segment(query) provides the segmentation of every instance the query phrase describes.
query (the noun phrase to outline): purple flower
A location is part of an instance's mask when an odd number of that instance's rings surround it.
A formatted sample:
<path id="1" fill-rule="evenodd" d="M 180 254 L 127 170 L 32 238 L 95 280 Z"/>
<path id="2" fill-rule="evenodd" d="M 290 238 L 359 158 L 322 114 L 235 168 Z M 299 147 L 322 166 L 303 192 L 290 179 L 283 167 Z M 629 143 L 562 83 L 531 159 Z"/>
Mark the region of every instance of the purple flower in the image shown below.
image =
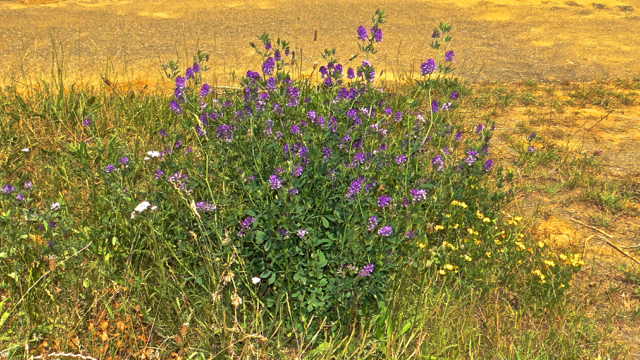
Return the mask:
<path id="1" fill-rule="evenodd" d="M 177 76 L 175 80 L 175 84 L 177 89 L 184 89 L 186 85 L 186 79 L 180 76 Z"/>
<path id="2" fill-rule="evenodd" d="M 342 75 L 343 70 L 343 66 L 340 64 L 336 64 L 334 68 L 334 75 Z"/>
<path id="3" fill-rule="evenodd" d="M 85 118 L 82 123 L 82 126 L 85 127 L 91 125 L 92 122 L 91 119 L 87 118 Z"/>
<path id="4" fill-rule="evenodd" d="M 119 159 L 119 164 L 122 166 L 126 166 L 128 164 L 129 160 L 127 157 L 121 157 L 123 158 Z"/>
<path id="5" fill-rule="evenodd" d="M 163 171 L 161 169 L 157 169 L 156 172 L 155 178 L 158 180 L 164 175 Z"/>
<path id="6" fill-rule="evenodd" d="M 277 49 L 274 53 L 274 60 L 276 61 L 280 61 L 282 59 L 281 52 L 278 50 Z"/>
<path id="7" fill-rule="evenodd" d="M 352 79 L 355 78 L 355 73 L 353 68 L 348 68 L 347 73 L 347 77 L 348 79 Z"/>
<path id="8" fill-rule="evenodd" d="M 362 189 L 363 184 L 367 180 L 363 177 L 360 177 L 350 183 L 349 189 L 346 195 L 346 199 L 351 199 L 353 196 L 358 194 Z"/>
<path id="9" fill-rule="evenodd" d="M 443 153 L 447 156 L 450 155 L 450 151 L 448 147 L 443 147 L 442 149 Z"/>
<path id="10" fill-rule="evenodd" d="M 262 70 L 263 74 L 267 75 L 271 75 L 273 72 L 275 66 L 275 62 L 273 58 L 271 57 L 270 57 L 263 63 L 262 68 Z"/>
<path id="11" fill-rule="evenodd" d="M 328 87 L 332 87 L 334 84 L 333 79 L 330 77 L 326 77 L 323 82 L 323 86 Z"/>
<path id="12" fill-rule="evenodd" d="M 323 147 L 322 151 L 324 160 L 325 159 L 329 159 L 331 156 L 331 149 L 327 147 Z"/>
<path id="13" fill-rule="evenodd" d="M 383 195 L 379 196 L 378 201 L 377 203 L 378 207 L 390 207 L 393 200 L 393 198 L 385 194 L 381 194 Z"/>
<path id="14" fill-rule="evenodd" d="M 437 67 L 434 59 L 428 59 L 427 61 L 423 63 L 420 67 L 422 76 L 424 76 L 432 73 L 436 71 Z"/>
<path id="15" fill-rule="evenodd" d="M 531 152 L 535 152 L 535 150 L 536 150 L 534 146 L 529 146 L 527 150 L 527 151 L 533 153 Z"/>
<path id="16" fill-rule="evenodd" d="M 18 195 L 17 193 L 16 200 L 19 202 L 23 200 L 23 195 L 19 193 Z"/>
<path id="17" fill-rule="evenodd" d="M 264 45 L 264 46 L 266 50 L 271 50 L 272 48 L 272 44 L 269 42 Z"/>
<path id="18" fill-rule="evenodd" d="M 250 79 L 255 80 L 259 80 L 261 76 L 260 75 L 259 73 L 248 70 L 245 76 Z M 227 104 L 226 102 L 225 104 Z"/>
<path id="19" fill-rule="evenodd" d="M 217 138 L 222 140 L 228 143 L 232 141 L 233 137 L 233 125 L 229 124 L 224 124 L 226 125 L 220 125 L 217 127 L 216 136 Z"/>
<path id="20" fill-rule="evenodd" d="M 328 71 L 326 67 L 324 66 L 320 66 L 320 68 L 318 70 L 321 75 L 322 79 L 323 78 L 328 75 Z"/>
<path id="21" fill-rule="evenodd" d="M 445 61 L 448 62 L 453 62 L 454 60 L 454 52 L 452 51 L 447 51 L 445 54 Z"/>
<path id="22" fill-rule="evenodd" d="M 440 36 L 440 32 L 436 29 L 437 30 L 433 30 L 435 31 L 433 32 L 431 37 L 435 39 L 435 38 L 439 38 Z"/>
<path id="23" fill-rule="evenodd" d="M 14 191 L 15 188 L 12 185 L 8 184 L 4 184 L 0 189 L 0 191 L 4 194 L 9 194 Z"/>
<path id="24" fill-rule="evenodd" d="M 216 206 L 214 204 L 207 202 L 199 202 L 197 203 L 196 204 L 196 209 L 203 212 L 212 212 L 216 210 Z"/>
<path id="25" fill-rule="evenodd" d="M 187 68 L 185 72 L 185 76 L 187 80 L 188 79 L 194 78 L 194 72 L 192 68 Z"/>
<path id="26" fill-rule="evenodd" d="M 392 235 L 393 230 L 391 226 L 387 225 L 378 230 L 378 235 L 380 235 L 384 237 L 388 237 Z"/>
<path id="27" fill-rule="evenodd" d="M 439 111 L 439 106 L 437 101 L 435 100 L 433 100 L 431 104 L 432 112 L 434 113 Z"/>
<path id="28" fill-rule="evenodd" d="M 444 103 L 441 108 L 442 111 L 448 111 L 451 105 L 451 103 Z"/>
<path id="29" fill-rule="evenodd" d="M 486 160 L 486 161 L 483 166 L 484 170 L 488 172 L 489 171 L 491 170 L 494 164 L 493 160 L 490 159 Z"/>
<path id="30" fill-rule="evenodd" d="M 394 121 L 398 122 L 402 120 L 402 112 L 399 111 L 395 113 L 394 117 Z"/>
<path id="31" fill-rule="evenodd" d="M 374 216 L 373 216 L 369 219 L 367 227 L 368 232 L 369 231 L 373 231 L 377 226 L 378 222 L 376 217 Z"/>
<path id="32" fill-rule="evenodd" d="M 194 63 L 194 64 L 192 68 L 194 73 L 200 73 L 201 69 L 199 64 L 198 63 Z"/>
<path id="33" fill-rule="evenodd" d="M 194 127 L 195 130 L 198 136 L 204 136 L 205 134 L 202 130 L 199 124 L 196 124 Z"/>
<path id="34" fill-rule="evenodd" d="M 200 91 L 199 96 L 200 98 L 208 96 L 210 92 L 210 86 L 207 84 L 203 84 Z"/>
<path id="35" fill-rule="evenodd" d="M 308 231 L 303 229 L 301 229 L 297 231 L 296 235 L 300 238 L 302 239 L 304 236 L 308 235 Z"/>
<path id="36" fill-rule="evenodd" d="M 409 231 L 405 234 L 405 238 L 408 239 L 410 239 L 414 237 L 415 237 L 415 232 L 413 231 Z"/>
<path id="37" fill-rule="evenodd" d="M 110 164 L 106 166 L 105 170 L 107 173 L 111 173 L 111 172 L 115 171 L 115 166 Z"/>
<path id="38" fill-rule="evenodd" d="M 469 166 L 472 166 L 477 159 L 477 158 L 472 155 L 470 155 L 465 159 L 465 163 Z"/>
<path id="39" fill-rule="evenodd" d="M 370 29 L 370 32 L 373 38 L 376 42 L 381 42 L 382 40 L 383 35 L 382 32 L 378 27 L 375 26 Z"/>
<path id="40" fill-rule="evenodd" d="M 453 100 L 457 100 L 458 98 L 458 94 L 457 92 L 453 92 L 452 94 L 451 92 L 450 98 Z"/>
<path id="41" fill-rule="evenodd" d="M 254 222 L 254 218 L 250 216 L 248 216 L 242 221 L 241 225 L 243 229 L 247 229 L 247 230 L 251 228 L 251 226 Z"/>
<path id="42" fill-rule="evenodd" d="M 274 78 L 272 77 L 271 77 L 267 79 L 267 83 L 266 87 L 267 91 L 271 91 L 271 92 L 276 90 L 276 83 Z"/>
<path id="43" fill-rule="evenodd" d="M 366 158 L 364 154 L 359 152 L 354 155 L 354 162 L 357 163 L 363 164 L 366 160 Z"/>
<path id="44" fill-rule="evenodd" d="M 182 143 L 180 140 L 179 140 L 175 142 L 174 147 L 177 149 L 181 147 Z"/>
<path id="45" fill-rule="evenodd" d="M 462 133 L 461 131 L 457 131 L 455 135 L 454 134 L 454 139 L 457 143 L 458 142 L 462 140 Z"/>
<path id="46" fill-rule="evenodd" d="M 302 166 L 298 166 L 291 170 L 291 175 L 295 177 L 298 177 L 302 175 L 303 171 L 303 170 Z"/>
<path id="47" fill-rule="evenodd" d="M 359 275 L 359 276 L 364 277 L 369 277 L 372 273 L 374 269 L 374 266 L 371 262 L 363 267 L 364 268 L 360 270 Z"/>
<path id="48" fill-rule="evenodd" d="M 475 134 L 480 134 L 484 128 L 484 125 L 482 124 L 478 124 L 475 131 L 477 133 Z"/>
<path id="49" fill-rule="evenodd" d="M 298 190 L 297 188 L 293 188 L 289 190 L 288 189 L 288 194 L 293 196 L 298 195 Z"/>
<path id="50" fill-rule="evenodd" d="M 357 30 L 357 38 L 364 42 L 365 41 L 367 40 L 367 31 L 365 27 L 363 26 L 359 26 Z"/>
<path id="51" fill-rule="evenodd" d="M 52 221 L 49 222 L 49 227 L 52 229 L 56 228 L 57 226 L 56 222 Z"/>
<path id="52" fill-rule="evenodd" d="M 396 163 L 399 165 L 405 162 L 406 162 L 407 158 L 406 157 L 402 155 L 398 155 L 396 158 Z"/>
<path id="53" fill-rule="evenodd" d="M 282 185 L 282 181 L 275 175 L 271 175 L 269 178 L 269 182 L 270 186 L 271 189 L 275 190 L 279 189 Z"/>
<path id="54" fill-rule="evenodd" d="M 412 189 L 410 192 L 410 196 L 412 197 L 413 203 L 425 201 L 427 199 L 427 195 L 426 190 L 422 189 Z"/>
<path id="55" fill-rule="evenodd" d="M 167 135 L 164 129 L 161 128 L 158 133 L 161 137 L 162 138 L 163 138 Z"/>
<path id="56" fill-rule="evenodd" d="M 291 125 L 290 129 L 290 133 L 294 134 L 298 134 L 299 132 L 299 128 L 298 126 L 294 124 L 295 125 Z"/>
<path id="57" fill-rule="evenodd" d="M 431 162 L 433 166 L 436 166 L 438 171 L 443 171 L 445 166 L 443 158 L 439 155 L 436 155 L 436 156 L 432 158 Z"/>
<path id="58" fill-rule="evenodd" d="M 27 190 L 31 189 L 33 185 L 31 181 L 27 180 L 28 181 L 25 181 L 24 185 L 24 189 Z"/>
<path id="59" fill-rule="evenodd" d="M 178 114 L 182 112 L 182 110 L 179 104 L 178 104 L 175 100 L 170 102 L 170 107 L 171 111 L 172 111 L 176 114 Z"/>
<path id="60" fill-rule="evenodd" d="M 185 150 L 185 154 L 189 154 L 188 153 L 193 151 L 193 149 L 192 148 L 188 148 Z"/>

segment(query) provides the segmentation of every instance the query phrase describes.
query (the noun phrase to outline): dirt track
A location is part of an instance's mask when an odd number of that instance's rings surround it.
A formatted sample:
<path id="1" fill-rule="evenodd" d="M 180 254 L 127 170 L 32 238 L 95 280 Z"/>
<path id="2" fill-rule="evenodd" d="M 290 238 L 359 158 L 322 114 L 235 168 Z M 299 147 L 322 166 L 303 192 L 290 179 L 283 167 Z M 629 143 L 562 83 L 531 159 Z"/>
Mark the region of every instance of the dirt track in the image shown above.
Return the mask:
<path id="1" fill-rule="evenodd" d="M 496 0 L 483 2 L 472 0 L 454 2 L 445 0 L 429 1 L 404 0 L 392 1 L 283 0 L 255 1 L 215 0 L 211 2 L 152 0 L 125 1 L 109 0 L 22 0 L 17 1 L 0 1 L 0 60 L 4 65 L 0 70 L 0 84 L 11 84 L 13 80 L 51 71 L 51 38 L 63 45 L 68 73 L 90 81 L 99 79 L 99 74 L 117 75 L 120 79 L 159 78 L 159 64 L 171 58 L 196 48 L 196 41 L 212 55 L 220 82 L 227 81 L 232 69 L 243 72 L 249 67 L 257 67 L 248 43 L 263 31 L 292 40 L 296 49 L 301 49 L 306 66 L 318 60 L 321 49 L 335 46 L 343 61 L 356 51 L 355 29 L 361 24 L 366 25 L 376 7 L 385 8 L 388 14 L 388 22 L 383 28 L 385 36 L 375 63 L 391 78 L 394 73 L 416 71 L 420 63 L 432 54 L 428 46 L 430 31 L 438 20 L 454 24 L 454 48 L 461 75 L 480 80 L 512 81 L 524 79 L 568 81 L 640 76 L 640 36 L 634 36 L 640 28 L 640 1 L 591 0 L 571 1 Z M 313 42 L 313 32 L 318 29 L 318 42 Z"/>

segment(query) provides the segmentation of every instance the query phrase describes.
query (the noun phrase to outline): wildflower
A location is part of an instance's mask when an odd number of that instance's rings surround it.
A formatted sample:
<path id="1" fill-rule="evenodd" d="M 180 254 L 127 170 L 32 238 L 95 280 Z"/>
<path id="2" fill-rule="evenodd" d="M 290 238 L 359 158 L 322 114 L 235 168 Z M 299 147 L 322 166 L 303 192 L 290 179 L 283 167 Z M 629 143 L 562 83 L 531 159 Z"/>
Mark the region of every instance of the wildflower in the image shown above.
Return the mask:
<path id="1" fill-rule="evenodd" d="M 18 195 L 17 193 L 16 200 L 18 201 L 22 201 L 23 199 L 23 195 L 19 193 Z"/>
<path id="2" fill-rule="evenodd" d="M 53 229 L 57 227 L 57 223 L 54 221 L 49 221 L 49 226 L 52 230 Z"/>
<path id="3" fill-rule="evenodd" d="M 295 125 L 291 125 L 290 129 L 290 133 L 294 134 L 298 134 L 299 132 L 299 128 L 298 126 L 294 124 Z"/>
<path id="4" fill-rule="evenodd" d="M 439 155 L 436 155 L 436 156 L 432 158 L 431 162 L 433 166 L 436 166 L 438 171 L 443 171 L 445 166 L 443 158 Z"/>
<path id="5" fill-rule="evenodd" d="M 438 271 L 439 274 L 443 276 L 446 275 L 446 271 L 442 269 Z"/>
<path id="6" fill-rule="evenodd" d="M 60 204 L 61 203 L 55 202 L 51 204 L 50 209 L 55 211 L 56 210 L 60 210 L 61 206 Z"/>
<path id="7" fill-rule="evenodd" d="M 458 98 L 458 93 L 456 92 L 452 92 L 450 96 L 451 99 L 453 100 L 457 100 Z"/>
<path id="8" fill-rule="evenodd" d="M 85 127 L 91 125 L 92 122 L 91 119 L 87 118 L 85 118 L 82 123 L 82 127 Z"/>
<path id="9" fill-rule="evenodd" d="M 33 185 L 31 181 L 27 180 L 26 182 L 25 180 L 24 186 L 23 186 L 25 190 L 27 190 L 31 189 Z"/>
<path id="10" fill-rule="evenodd" d="M 357 38 L 364 42 L 365 41 L 367 40 L 367 31 L 365 27 L 363 26 L 359 26 L 357 30 Z"/>
<path id="11" fill-rule="evenodd" d="M 302 239 L 304 236 L 308 235 L 308 231 L 303 229 L 301 229 L 297 231 L 296 235 L 300 238 Z"/>
<path id="12" fill-rule="evenodd" d="M 171 111 L 172 111 L 176 114 L 178 114 L 182 112 L 182 110 L 179 104 L 178 104 L 175 100 L 170 102 L 170 107 Z"/>
<path id="13" fill-rule="evenodd" d="M 14 191 L 14 187 L 12 185 L 8 184 L 4 184 L 1 188 L 2 193 L 4 194 L 8 194 Z"/>
<path id="14" fill-rule="evenodd" d="M 261 279 L 262 278 L 257 277 L 253 277 L 252 280 L 253 284 L 256 285 L 259 283 L 260 283 Z"/>
<path id="15" fill-rule="evenodd" d="M 412 197 L 413 203 L 419 202 L 423 201 L 427 199 L 427 195 L 426 190 L 422 189 L 412 189 L 410 192 L 410 196 Z"/>
<path id="16" fill-rule="evenodd" d="M 447 51 L 445 54 L 445 61 L 448 62 L 453 62 L 454 60 L 454 55 L 455 55 L 453 51 Z"/>
<path id="17" fill-rule="evenodd" d="M 376 28 L 375 26 L 371 28 L 370 32 L 375 42 L 381 42 L 382 40 L 383 35 L 381 30 L 377 27 Z"/>
<path id="18" fill-rule="evenodd" d="M 111 173 L 111 172 L 115 171 L 115 166 L 110 164 L 106 166 L 105 170 L 107 173 Z"/>
<path id="19" fill-rule="evenodd" d="M 434 230 L 439 231 L 444 230 L 444 226 L 440 225 L 435 225 L 434 228 Z"/>
<path id="20" fill-rule="evenodd" d="M 129 161 L 130 160 L 126 157 L 121 157 L 123 158 L 119 159 L 119 164 L 122 166 L 127 166 L 127 165 Z"/>
<path id="21" fill-rule="evenodd" d="M 384 237 L 388 237 L 392 235 L 393 230 L 391 226 L 387 225 L 378 230 L 378 235 L 380 235 Z"/>
<path id="22" fill-rule="evenodd" d="M 491 219 L 486 217 L 481 220 L 485 223 L 487 223 L 491 222 Z"/>
<path id="23" fill-rule="evenodd" d="M 201 87 L 201 89 L 199 95 L 200 98 L 208 96 L 210 92 L 210 86 L 207 84 L 203 84 Z"/>
<path id="24" fill-rule="evenodd" d="M 358 194 L 362 189 L 362 187 L 366 179 L 364 177 L 360 177 L 350 183 L 349 189 L 346 195 L 346 199 L 351 199 L 353 196 Z"/>
<path id="25" fill-rule="evenodd" d="M 455 135 L 454 134 L 454 139 L 457 143 L 458 142 L 462 140 L 462 133 L 461 131 L 457 131 Z"/>
<path id="26" fill-rule="evenodd" d="M 393 200 L 392 197 L 389 196 L 385 194 L 382 194 L 378 199 L 378 207 L 390 207 Z"/>
<path id="27" fill-rule="evenodd" d="M 271 57 L 270 57 L 263 63 L 262 68 L 262 70 L 263 74 L 267 75 L 271 75 L 273 72 L 275 66 L 275 62 L 273 58 Z"/>
<path id="28" fill-rule="evenodd" d="M 269 182 L 270 186 L 271 189 L 275 190 L 279 189 L 282 185 L 282 181 L 275 175 L 271 175 L 269 178 Z"/>
<path id="29" fill-rule="evenodd" d="M 274 53 L 274 60 L 276 61 L 280 61 L 282 58 L 281 52 L 278 50 L 277 49 Z"/>
<path id="30" fill-rule="evenodd" d="M 549 260 L 545 260 L 542 262 L 546 263 L 544 264 L 550 267 L 554 267 L 555 265 L 555 263 L 553 261 Z"/>
<path id="31" fill-rule="evenodd" d="M 298 166 L 291 170 L 291 175 L 295 177 L 300 177 L 303 171 L 303 170 L 302 166 Z"/>
<path id="32" fill-rule="evenodd" d="M 324 160 L 325 159 L 329 159 L 331 156 L 331 149 L 327 147 L 323 147 L 322 152 Z"/>
<path id="33" fill-rule="evenodd" d="M 368 222 L 367 230 L 370 231 L 374 230 L 378 223 L 377 219 L 375 216 L 371 216 Z"/>
<path id="34" fill-rule="evenodd" d="M 30 152 L 30 149 L 26 148 L 25 148 L 20 151 L 24 152 Z"/>
<path id="35" fill-rule="evenodd" d="M 264 46 L 266 50 L 271 50 L 272 48 L 272 44 L 269 42 L 264 45 Z"/>
<path id="36" fill-rule="evenodd" d="M 238 292 L 234 292 L 231 297 L 231 304 L 236 308 L 238 308 L 242 303 L 242 298 L 236 293 Z"/>
<path id="37" fill-rule="evenodd" d="M 177 76 L 175 80 L 175 84 L 177 89 L 184 89 L 186 85 L 186 79 L 180 76 Z"/>
<path id="38" fill-rule="evenodd" d="M 216 137 L 228 143 L 232 141 L 233 137 L 233 125 L 229 124 L 225 124 L 223 125 L 219 125 L 217 128 L 216 133 Z"/>
<path id="39" fill-rule="evenodd" d="M 489 160 L 486 160 L 483 166 L 484 170 L 488 172 L 489 171 L 491 170 L 494 164 L 493 160 L 491 159 L 487 159 Z"/>
<path id="40" fill-rule="evenodd" d="M 440 32 L 436 29 L 437 30 L 433 30 L 435 31 L 433 32 L 431 37 L 435 39 L 435 38 L 439 38 L 440 36 Z"/>
<path id="41" fill-rule="evenodd" d="M 423 242 L 421 242 L 417 245 L 421 248 L 419 249 L 424 249 L 426 246 L 427 245 Z"/>
<path id="42" fill-rule="evenodd" d="M 401 121 L 402 119 L 402 112 L 399 111 L 394 114 L 394 121 L 397 122 Z"/>
<path id="43" fill-rule="evenodd" d="M 423 63 L 420 67 L 422 76 L 428 75 L 436 71 L 437 69 L 434 59 L 428 59 L 427 61 Z"/>
<path id="44" fill-rule="evenodd" d="M 298 190 L 297 188 L 293 188 L 289 190 L 288 189 L 288 194 L 293 196 L 298 195 Z"/>
<path id="45" fill-rule="evenodd" d="M 200 65 L 198 63 L 194 63 L 192 69 L 194 73 L 200 73 L 201 71 Z"/>
<path id="46" fill-rule="evenodd" d="M 444 103 L 441 108 L 440 110 L 443 111 L 448 111 L 451 105 L 451 103 Z"/>
<path id="47" fill-rule="evenodd" d="M 544 249 L 545 243 L 541 241 L 540 242 L 539 240 L 537 244 L 538 246 L 538 247 L 542 249 L 543 247 Z"/>
<path id="48" fill-rule="evenodd" d="M 363 267 L 364 268 L 360 270 L 359 275 L 362 277 L 366 277 L 370 276 L 374 269 L 374 266 L 371 262 Z"/>
<path id="49" fill-rule="evenodd" d="M 396 158 L 396 163 L 399 165 L 405 162 L 406 162 L 407 158 L 406 157 L 402 155 L 398 155 Z"/>
<path id="50" fill-rule="evenodd" d="M 355 73 L 353 68 L 348 68 L 347 73 L 347 77 L 348 79 L 352 79 L 355 78 Z"/>
<path id="51" fill-rule="evenodd" d="M 464 255 L 464 259 L 469 262 L 472 261 L 472 258 L 469 256 L 468 255 Z"/>
<path id="52" fill-rule="evenodd" d="M 405 238 L 408 239 L 410 239 L 414 237 L 415 237 L 415 232 L 413 231 L 409 231 L 405 234 Z"/>
<path id="53" fill-rule="evenodd" d="M 357 163 L 363 164 L 364 163 L 366 159 L 364 154 L 362 153 L 356 153 L 354 156 L 354 162 Z"/>
<path id="54" fill-rule="evenodd" d="M 431 104 L 432 113 L 438 112 L 439 110 L 439 106 L 437 101 L 435 100 L 433 100 Z"/>
<path id="55" fill-rule="evenodd" d="M 532 153 L 536 151 L 534 150 L 536 150 L 534 146 L 529 146 L 527 149 L 527 151 Z"/>
<path id="56" fill-rule="evenodd" d="M 480 134 L 484 128 L 484 125 L 482 124 L 478 124 L 475 131 L 477 133 L 475 134 Z"/>
<path id="57" fill-rule="evenodd" d="M 201 202 L 203 201 L 196 203 L 196 209 L 203 212 L 212 212 L 216 210 L 216 205 L 212 203 L 206 202 Z"/>
<path id="58" fill-rule="evenodd" d="M 603 151 L 601 150 L 595 150 L 594 152 L 594 156 L 601 156 L 603 153 Z"/>

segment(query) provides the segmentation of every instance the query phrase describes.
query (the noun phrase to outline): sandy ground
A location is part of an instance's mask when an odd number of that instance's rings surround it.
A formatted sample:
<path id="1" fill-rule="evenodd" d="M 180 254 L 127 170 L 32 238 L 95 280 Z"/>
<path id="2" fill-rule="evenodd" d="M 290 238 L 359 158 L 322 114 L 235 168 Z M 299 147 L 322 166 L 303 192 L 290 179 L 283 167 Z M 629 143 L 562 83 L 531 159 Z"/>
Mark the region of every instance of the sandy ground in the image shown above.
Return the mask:
<path id="1" fill-rule="evenodd" d="M 418 0 L 377 1 L 367 0 L 282 0 L 248 1 L 232 0 L 194 1 L 143 0 L 131 1 L 109 0 L 30 0 L 0 1 L 0 84 L 7 85 L 50 74 L 54 41 L 59 56 L 64 53 L 64 70 L 75 80 L 98 80 L 101 74 L 126 79 L 144 78 L 151 81 L 160 77 L 160 64 L 201 47 L 209 53 L 219 82 L 228 82 L 234 69 L 240 74 L 248 68 L 257 69 L 257 60 L 247 43 L 263 31 L 291 40 L 307 67 L 319 60 L 321 49 L 336 47 L 343 62 L 357 51 L 355 30 L 359 24 L 367 25 L 374 10 L 379 6 L 388 12 L 388 23 L 384 25 L 384 39 L 374 60 L 388 80 L 397 74 L 417 71 L 420 63 L 434 55 L 429 47 L 431 29 L 440 20 L 454 25 L 452 49 L 456 51 L 459 74 L 475 80 L 515 81 L 526 79 L 541 81 L 576 81 L 622 77 L 640 77 L 640 36 L 635 36 L 640 28 L 640 0 L 590 0 L 563 1 L 505 0 L 480 1 Z M 319 35 L 317 41 L 312 41 L 316 29 Z"/>

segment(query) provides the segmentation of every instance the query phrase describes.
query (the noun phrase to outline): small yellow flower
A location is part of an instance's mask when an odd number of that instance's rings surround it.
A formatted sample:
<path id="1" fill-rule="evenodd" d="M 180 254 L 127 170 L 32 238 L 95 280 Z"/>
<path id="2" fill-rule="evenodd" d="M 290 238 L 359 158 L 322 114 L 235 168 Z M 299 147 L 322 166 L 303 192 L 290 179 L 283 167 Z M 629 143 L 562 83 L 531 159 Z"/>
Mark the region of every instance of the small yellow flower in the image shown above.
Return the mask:
<path id="1" fill-rule="evenodd" d="M 419 242 L 419 246 L 422 250 L 423 249 L 426 247 L 426 244 L 421 242 L 420 244 Z"/>
<path id="2" fill-rule="evenodd" d="M 494 239 L 494 243 L 497 245 L 501 245 L 502 243 L 500 240 L 496 239 Z"/>
<path id="3" fill-rule="evenodd" d="M 467 230 L 469 234 L 473 234 L 474 232 L 475 231 L 471 228 L 468 228 Z"/>
<path id="4" fill-rule="evenodd" d="M 523 218 L 520 216 L 518 216 L 514 218 L 515 221 L 520 222 Z"/>
<path id="5" fill-rule="evenodd" d="M 466 255 L 464 255 L 464 258 L 465 260 L 470 262 L 471 260 L 472 262 L 472 258 L 470 256 Z"/>
<path id="6" fill-rule="evenodd" d="M 481 241 L 476 238 L 475 240 L 474 238 L 474 242 L 476 245 L 480 245 Z"/>
<path id="7" fill-rule="evenodd" d="M 566 261 L 568 259 L 566 255 L 564 254 L 560 254 L 559 257 L 561 260 Z"/>
<path id="8" fill-rule="evenodd" d="M 444 270 L 439 270 L 438 273 L 443 276 L 446 275 L 446 271 Z"/>
<path id="9" fill-rule="evenodd" d="M 532 274 L 538 276 L 540 279 L 539 283 L 546 283 L 545 279 L 545 275 L 543 275 L 541 271 L 537 269 L 531 271 Z"/>
<path id="10" fill-rule="evenodd" d="M 491 252 L 486 252 L 486 255 L 489 259 L 491 256 Z"/>
<path id="11" fill-rule="evenodd" d="M 483 214 L 478 211 L 477 210 L 476 215 L 478 218 L 478 219 L 482 219 L 484 216 Z"/>
<path id="12" fill-rule="evenodd" d="M 473 234 L 477 236 L 479 234 L 478 231 L 474 230 L 474 233 Z"/>
<path id="13" fill-rule="evenodd" d="M 456 229 L 460 226 L 459 225 L 457 222 L 456 224 L 454 224 L 453 228 Z"/>
<path id="14" fill-rule="evenodd" d="M 454 270 L 454 266 L 450 264 L 446 264 L 443 266 L 445 270 L 452 271 Z"/>
<path id="15" fill-rule="evenodd" d="M 456 200 L 453 200 L 451 203 L 451 205 L 455 205 L 454 206 L 459 204 L 460 203 Z"/>
<path id="16" fill-rule="evenodd" d="M 451 214 L 445 214 L 446 219 L 447 218 L 450 218 L 451 216 Z"/>
<path id="17" fill-rule="evenodd" d="M 547 266 L 552 267 L 556 266 L 555 265 L 555 263 L 553 261 L 549 260 L 545 260 L 544 262 Z"/>
<path id="18" fill-rule="evenodd" d="M 514 244 L 520 249 L 522 250 L 526 250 L 526 246 L 523 243 L 519 242 L 515 242 Z"/>
<path id="19" fill-rule="evenodd" d="M 491 222 L 491 219 L 490 219 L 486 217 L 482 219 L 484 223 L 488 223 Z"/>
<path id="20" fill-rule="evenodd" d="M 541 249 L 544 248 L 545 244 L 544 242 L 540 241 L 539 240 L 537 244 Z"/>
<path id="21" fill-rule="evenodd" d="M 445 229 L 443 228 L 445 227 L 441 225 L 438 225 L 434 226 L 434 229 L 437 231 Z"/>
<path id="22" fill-rule="evenodd" d="M 565 286 L 562 282 L 559 287 L 562 288 L 566 287 Z"/>

